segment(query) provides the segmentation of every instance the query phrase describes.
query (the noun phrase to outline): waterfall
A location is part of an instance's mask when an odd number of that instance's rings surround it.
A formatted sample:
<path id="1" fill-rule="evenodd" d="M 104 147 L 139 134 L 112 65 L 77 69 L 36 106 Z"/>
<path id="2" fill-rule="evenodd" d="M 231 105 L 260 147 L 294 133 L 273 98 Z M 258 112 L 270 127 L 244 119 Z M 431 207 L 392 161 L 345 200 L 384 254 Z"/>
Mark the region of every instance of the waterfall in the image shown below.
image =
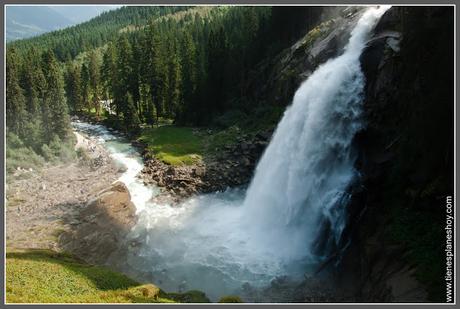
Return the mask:
<path id="1" fill-rule="evenodd" d="M 154 282 L 167 291 L 198 289 L 215 299 L 224 294 L 237 293 L 244 283 L 259 287 L 266 286 L 273 278 L 285 275 L 302 280 L 304 272 L 312 271 L 325 256 L 313 250 L 318 238 L 327 229 L 329 237 L 327 242 L 333 246 L 338 242 L 345 226 L 346 208 L 349 197 L 346 189 L 356 177 L 354 167 L 355 158 L 351 145 L 355 133 L 363 127 L 362 104 L 364 81 L 359 59 L 371 31 L 381 16 L 389 7 L 369 7 L 362 15 L 351 33 L 349 41 L 341 55 L 321 65 L 299 88 L 295 94 L 292 104 L 288 107 L 256 169 L 255 174 L 248 189 L 235 189 L 192 197 L 179 207 L 153 203 L 149 198 L 157 192 L 134 177 L 141 167 L 139 154 L 119 140 L 106 143 L 116 161 L 126 166 L 127 170 L 120 180 L 126 181 L 137 210 L 139 218 L 126 243 L 136 245 L 128 250 L 127 255 L 120 263 L 127 273 L 136 274 L 143 280 Z"/>
<path id="2" fill-rule="evenodd" d="M 248 216 L 252 221 L 252 231 L 259 241 L 276 241 L 287 254 L 286 258 L 298 257 L 309 252 L 305 248 L 312 248 L 322 229 L 320 225 L 326 221 L 335 243 L 339 241 L 342 231 L 345 226 L 345 207 L 348 200 L 347 188 L 356 175 L 353 165 L 356 158 L 350 146 L 355 133 L 363 127 L 362 110 L 364 79 L 359 59 L 369 33 L 389 6 L 367 9 L 357 23 L 342 55 L 323 64 L 302 84 L 296 92 L 291 106 L 287 109 L 258 165 L 244 201 Z"/>

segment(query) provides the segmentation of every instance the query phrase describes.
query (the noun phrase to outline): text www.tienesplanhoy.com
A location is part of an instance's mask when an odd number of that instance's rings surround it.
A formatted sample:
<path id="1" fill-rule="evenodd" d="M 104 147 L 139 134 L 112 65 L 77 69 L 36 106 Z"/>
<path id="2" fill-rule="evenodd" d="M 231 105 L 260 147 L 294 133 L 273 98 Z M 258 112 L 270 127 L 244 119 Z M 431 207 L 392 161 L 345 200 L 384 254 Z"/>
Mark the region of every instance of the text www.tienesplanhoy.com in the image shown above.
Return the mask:
<path id="1" fill-rule="evenodd" d="M 454 212 L 453 205 L 452 196 L 447 196 L 445 205 L 446 207 L 446 227 L 445 225 L 446 237 L 445 249 L 446 259 L 446 272 L 445 276 L 446 288 L 446 302 L 450 303 L 454 302 L 454 254 Z"/>

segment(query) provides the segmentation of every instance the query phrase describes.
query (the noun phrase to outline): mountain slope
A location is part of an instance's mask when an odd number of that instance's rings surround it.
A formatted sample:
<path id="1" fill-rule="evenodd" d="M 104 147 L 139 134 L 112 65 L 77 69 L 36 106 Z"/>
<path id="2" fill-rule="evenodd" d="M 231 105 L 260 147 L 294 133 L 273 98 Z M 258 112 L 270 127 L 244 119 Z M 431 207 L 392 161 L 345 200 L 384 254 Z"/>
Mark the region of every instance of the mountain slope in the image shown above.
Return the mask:
<path id="1" fill-rule="evenodd" d="M 66 27 L 74 24 L 74 22 L 51 8 L 44 6 L 6 6 L 6 37 L 7 41 L 31 37 L 47 32 Z"/>
<path id="2" fill-rule="evenodd" d="M 52 50 L 59 60 L 73 59 L 79 53 L 93 48 L 100 47 L 117 36 L 119 30 L 128 26 L 144 25 L 150 20 L 179 11 L 186 10 L 190 7 L 176 7 L 154 6 L 141 7 L 130 6 L 111 11 L 105 12 L 89 21 L 64 29 L 48 33 L 25 40 L 21 40 L 13 42 L 7 45 L 16 47 L 18 51 L 23 52 L 33 47 L 39 52 L 50 49 Z"/>
<path id="3" fill-rule="evenodd" d="M 91 5 L 66 5 L 60 6 L 50 6 L 48 7 L 57 12 L 61 15 L 72 21 L 75 24 L 81 23 L 89 20 L 97 16 L 106 11 L 113 10 L 121 6 L 115 5 L 99 5 L 95 6 Z"/>

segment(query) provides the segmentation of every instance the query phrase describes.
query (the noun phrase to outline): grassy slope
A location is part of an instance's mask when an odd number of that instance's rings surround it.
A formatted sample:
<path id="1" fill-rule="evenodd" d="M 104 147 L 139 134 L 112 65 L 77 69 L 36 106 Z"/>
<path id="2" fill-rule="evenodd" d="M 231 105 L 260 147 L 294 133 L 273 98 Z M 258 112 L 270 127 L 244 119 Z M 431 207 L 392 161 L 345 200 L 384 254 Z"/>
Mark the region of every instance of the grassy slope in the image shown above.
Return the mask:
<path id="1" fill-rule="evenodd" d="M 66 254 L 57 253 L 49 250 L 31 250 L 7 249 L 6 270 L 6 302 L 11 303 L 160 303 L 183 302 L 209 302 L 204 293 L 197 291 L 191 291 L 184 293 L 166 293 L 150 283 L 142 285 L 120 273 L 114 272 L 104 267 L 89 265 Z"/>
<path id="2" fill-rule="evenodd" d="M 148 151 L 154 154 L 156 158 L 172 165 L 180 165 L 184 164 L 189 165 L 198 162 L 204 154 L 203 140 L 199 131 L 189 127 L 181 127 L 169 125 L 156 128 L 145 128 L 139 138 L 139 140 L 147 144 Z"/>

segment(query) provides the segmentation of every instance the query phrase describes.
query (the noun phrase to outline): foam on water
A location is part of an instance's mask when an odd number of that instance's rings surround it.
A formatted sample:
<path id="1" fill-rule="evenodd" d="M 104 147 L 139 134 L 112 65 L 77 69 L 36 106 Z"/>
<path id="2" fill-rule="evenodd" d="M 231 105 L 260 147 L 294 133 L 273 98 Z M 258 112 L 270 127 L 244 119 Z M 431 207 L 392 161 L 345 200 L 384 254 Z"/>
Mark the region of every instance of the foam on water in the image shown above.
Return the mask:
<path id="1" fill-rule="evenodd" d="M 325 221 L 329 222 L 332 236 L 330 242 L 337 243 L 345 226 L 345 207 L 348 201 L 347 187 L 357 175 L 353 167 L 355 159 L 351 147 L 353 136 L 363 125 L 361 114 L 364 79 L 360 66 L 359 58 L 369 34 L 380 17 L 390 7 L 383 6 L 368 8 L 357 23 L 342 55 L 321 65 L 297 90 L 292 103 L 287 109 L 258 165 L 253 179 L 247 191 L 241 188 L 193 197 L 177 207 L 152 203 L 150 199 L 159 189 L 153 186 L 146 187 L 136 176 L 142 168 L 141 156 L 128 143 L 100 126 L 76 123 L 75 127 L 98 137 L 107 147 L 116 161 L 128 168 L 120 178 L 129 188 L 140 219 L 129 235 L 141 244 L 139 249 L 125 261 L 126 268 L 133 272 L 147 274 L 152 281 L 169 291 L 196 289 L 202 290 L 215 299 L 221 295 L 234 293 L 246 282 L 254 286 L 265 286 L 276 276 L 285 275 L 299 279 L 324 257 L 313 250 L 320 228 Z"/>

